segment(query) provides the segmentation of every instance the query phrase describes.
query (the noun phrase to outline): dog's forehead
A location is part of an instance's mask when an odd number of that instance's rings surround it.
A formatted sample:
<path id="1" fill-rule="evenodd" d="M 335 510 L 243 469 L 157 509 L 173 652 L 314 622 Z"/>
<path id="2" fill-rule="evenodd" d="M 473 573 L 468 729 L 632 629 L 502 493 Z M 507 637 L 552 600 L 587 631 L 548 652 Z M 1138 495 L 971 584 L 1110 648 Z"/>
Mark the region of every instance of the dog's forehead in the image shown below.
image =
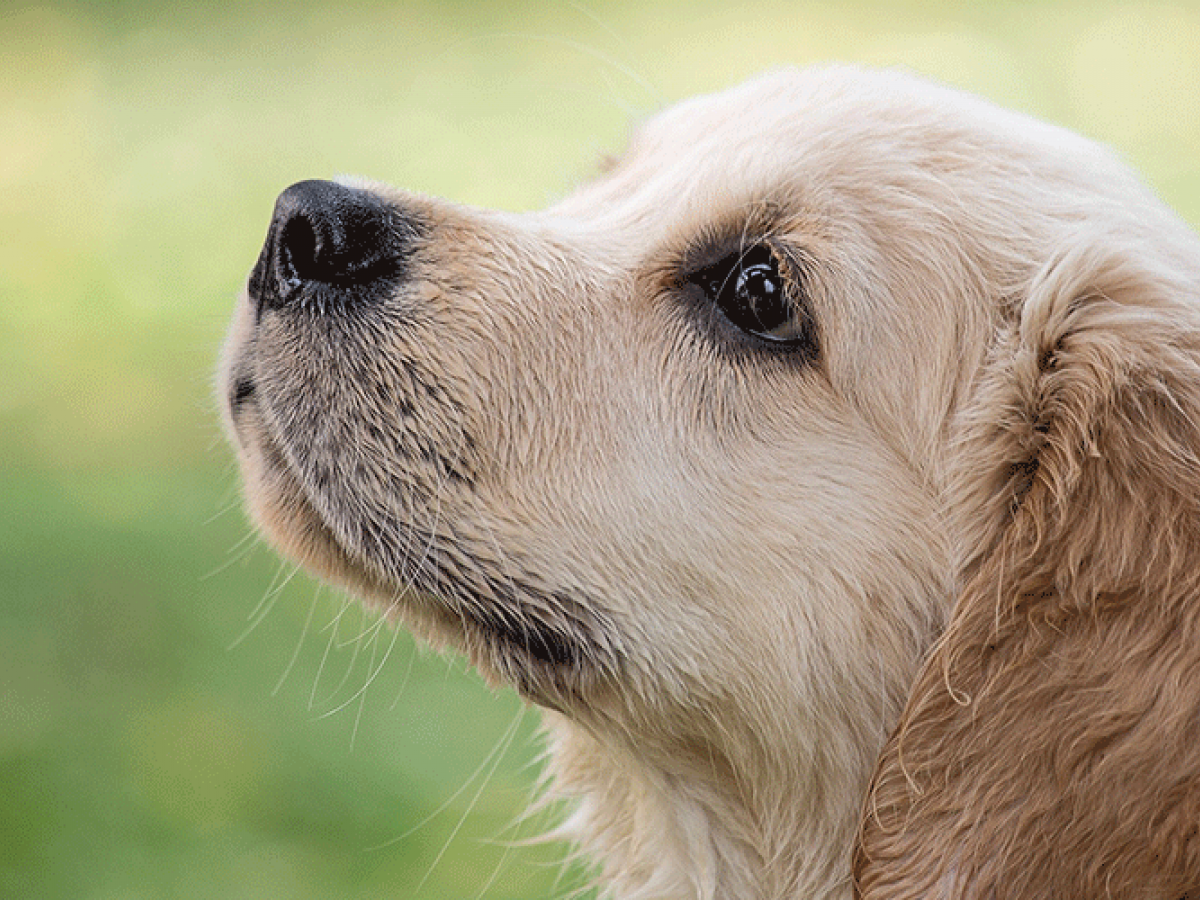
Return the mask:
<path id="1" fill-rule="evenodd" d="M 853 185 L 881 179 L 904 181 L 906 169 L 919 168 L 936 177 L 939 166 L 955 178 L 979 160 L 1012 159 L 1034 172 L 1056 158 L 1094 158 L 1096 150 L 1069 133 L 970 96 L 899 71 L 864 71 L 848 65 L 777 71 L 720 92 L 683 101 L 652 116 L 634 130 L 626 150 L 602 177 L 559 204 L 554 210 L 579 218 L 614 217 L 625 223 L 645 223 L 651 210 L 659 222 L 671 218 L 677 225 L 721 211 L 734 212 L 767 202 L 783 207 L 800 205 L 822 187 Z"/>
<path id="2" fill-rule="evenodd" d="M 694 201 L 711 195 L 714 185 L 719 185 L 721 198 L 734 203 L 769 189 L 778 192 L 797 152 L 804 112 L 812 100 L 812 77 L 789 71 L 763 77 L 722 92 L 686 100 L 659 112 L 636 126 L 624 151 L 600 178 L 557 205 L 556 212 L 593 218 L 600 210 L 639 218 L 640 211 L 655 209 L 661 218 L 686 216 L 684 209 Z"/>
<path id="3" fill-rule="evenodd" d="M 772 143 L 772 136 L 778 136 L 778 144 L 786 143 L 813 98 L 814 78 L 811 74 L 787 71 L 752 80 L 722 92 L 691 98 L 668 108 L 645 121 L 635 134 L 628 155 L 635 161 L 644 158 L 662 158 L 663 154 L 684 154 L 689 161 L 709 157 L 715 148 L 727 148 L 735 152 Z"/>

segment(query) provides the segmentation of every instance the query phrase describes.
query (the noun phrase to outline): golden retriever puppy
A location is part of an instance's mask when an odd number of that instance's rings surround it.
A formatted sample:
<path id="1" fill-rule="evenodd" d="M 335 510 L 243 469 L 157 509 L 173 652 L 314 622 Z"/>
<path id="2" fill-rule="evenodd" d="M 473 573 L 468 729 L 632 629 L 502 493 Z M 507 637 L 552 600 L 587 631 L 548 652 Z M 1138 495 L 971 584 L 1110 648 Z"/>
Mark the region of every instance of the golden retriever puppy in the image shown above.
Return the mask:
<path id="1" fill-rule="evenodd" d="M 301 182 L 282 194 L 224 351 L 220 389 L 254 518 L 282 552 L 368 600 L 546 710 L 553 783 L 575 805 L 562 831 L 593 853 L 604 889 L 616 898 L 888 898 L 1181 897 L 1200 883 L 1200 241 L 1108 152 L 1079 137 L 905 75 L 833 68 L 775 74 L 665 111 L 637 130 L 626 153 L 595 181 L 544 212 L 518 215 L 471 209 L 365 182 Z"/>

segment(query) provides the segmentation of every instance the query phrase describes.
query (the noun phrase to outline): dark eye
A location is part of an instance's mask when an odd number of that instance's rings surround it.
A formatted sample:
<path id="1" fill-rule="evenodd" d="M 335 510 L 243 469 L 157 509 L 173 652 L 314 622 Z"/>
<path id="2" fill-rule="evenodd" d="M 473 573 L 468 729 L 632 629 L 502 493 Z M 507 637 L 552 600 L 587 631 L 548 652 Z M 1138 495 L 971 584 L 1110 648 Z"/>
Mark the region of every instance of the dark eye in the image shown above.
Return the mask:
<path id="1" fill-rule="evenodd" d="M 811 326 L 794 293 L 799 287 L 789 283 L 780 270 L 780 265 L 772 249 L 764 244 L 758 244 L 732 255 L 698 273 L 694 279 L 732 324 L 746 333 L 770 342 L 793 344 L 809 341 L 811 337 Z"/>

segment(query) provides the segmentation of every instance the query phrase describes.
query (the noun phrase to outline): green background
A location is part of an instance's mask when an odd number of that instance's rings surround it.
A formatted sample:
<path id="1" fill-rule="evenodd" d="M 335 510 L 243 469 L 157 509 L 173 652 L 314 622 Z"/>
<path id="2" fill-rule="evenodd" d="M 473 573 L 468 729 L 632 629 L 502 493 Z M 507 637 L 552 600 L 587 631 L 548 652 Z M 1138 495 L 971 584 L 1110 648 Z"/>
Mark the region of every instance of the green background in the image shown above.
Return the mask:
<path id="1" fill-rule="evenodd" d="M 688 1 L 456 3 L 177 6 L 134 2 L 0 6 L 0 898 L 522 898 L 570 896 L 583 882 L 561 846 L 523 847 L 553 816 L 520 817 L 537 780 L 537 718 L 509 693 L 493 694 L 458 661 L 431 654 L 280 561 L 249 532 L 211 397 L 212 370 L 232 303 L 263 238 L 275 193 L 297 179 L 358 173 L 473 204 L 528 210 L 546 204 L 586 177 L 602 154 L 620 150 L 630 124 L 676 98 L 728 85 L 765 68 L 834 59 L 910 67 L 1082 131 L 1115 146 L 1187 220 L 1200 222 L 1200 6 L 1193 4 L 930 2 L 879 5 Z"/>

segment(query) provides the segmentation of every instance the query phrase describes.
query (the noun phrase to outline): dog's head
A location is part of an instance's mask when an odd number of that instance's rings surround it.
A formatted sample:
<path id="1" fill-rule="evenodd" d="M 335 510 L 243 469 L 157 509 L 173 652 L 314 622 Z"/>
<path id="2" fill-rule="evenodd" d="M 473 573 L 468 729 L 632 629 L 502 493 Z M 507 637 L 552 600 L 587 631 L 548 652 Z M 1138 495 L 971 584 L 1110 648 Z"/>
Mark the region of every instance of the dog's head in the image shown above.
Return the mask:
<path id="1" fill-rule="evenodd" d="M 879 770 L 858 871 L 869 890 L 873 865 L 977 886 L 971 855 L 914 851 L 986 814 L 953 785 L 974 780 L 955 753 L 970 745 L 972 767 L 989 754 L 971 723 L 1010 699 L 998 672 L 1057 666 L 1058 635 L 1136 601 L 1142 570 L 1177 573 L 1189 552 L 1178 522 L 1196 527 L 1195 392 L 1199 389 L 1196 249 L 1189 234 L 1101 149 L 1068 134 L 900 75 L 833 69 L 776 75 L 671 109 L 648 122 L 602 176 L 544 213 L 510 215 L 464 208 L 363 182 L 303 182 L 282 193 L 226 348 L 221 389 L 255 518 L 285 554 L 382 605 L 424 636 L 463 650 L 482 671 L 556 712 L 560 779 L 585 794 L 580 826 L 609 858 L 610 876 L 630 894 L 723 890 L 737 897 L 844 885 L 857 815 L 878 755 L 915 682 L 919 687 Z M 1029 708 L 986 725 L 1035 734 Z M 929 795 L 948 797 L 926 828 L 912 826 Z M 949 630 L 918 677 L 922 659 L 953 613 Z M 892 857 L 880 835 L 911 840 Z M 1063 683 L 1084 680 L 1075 653 Z M 1081 514 L 1089 517 L 1078 547 L 1070 536 Z M 899 774 L 913 746 L 919 768 Z"/>

